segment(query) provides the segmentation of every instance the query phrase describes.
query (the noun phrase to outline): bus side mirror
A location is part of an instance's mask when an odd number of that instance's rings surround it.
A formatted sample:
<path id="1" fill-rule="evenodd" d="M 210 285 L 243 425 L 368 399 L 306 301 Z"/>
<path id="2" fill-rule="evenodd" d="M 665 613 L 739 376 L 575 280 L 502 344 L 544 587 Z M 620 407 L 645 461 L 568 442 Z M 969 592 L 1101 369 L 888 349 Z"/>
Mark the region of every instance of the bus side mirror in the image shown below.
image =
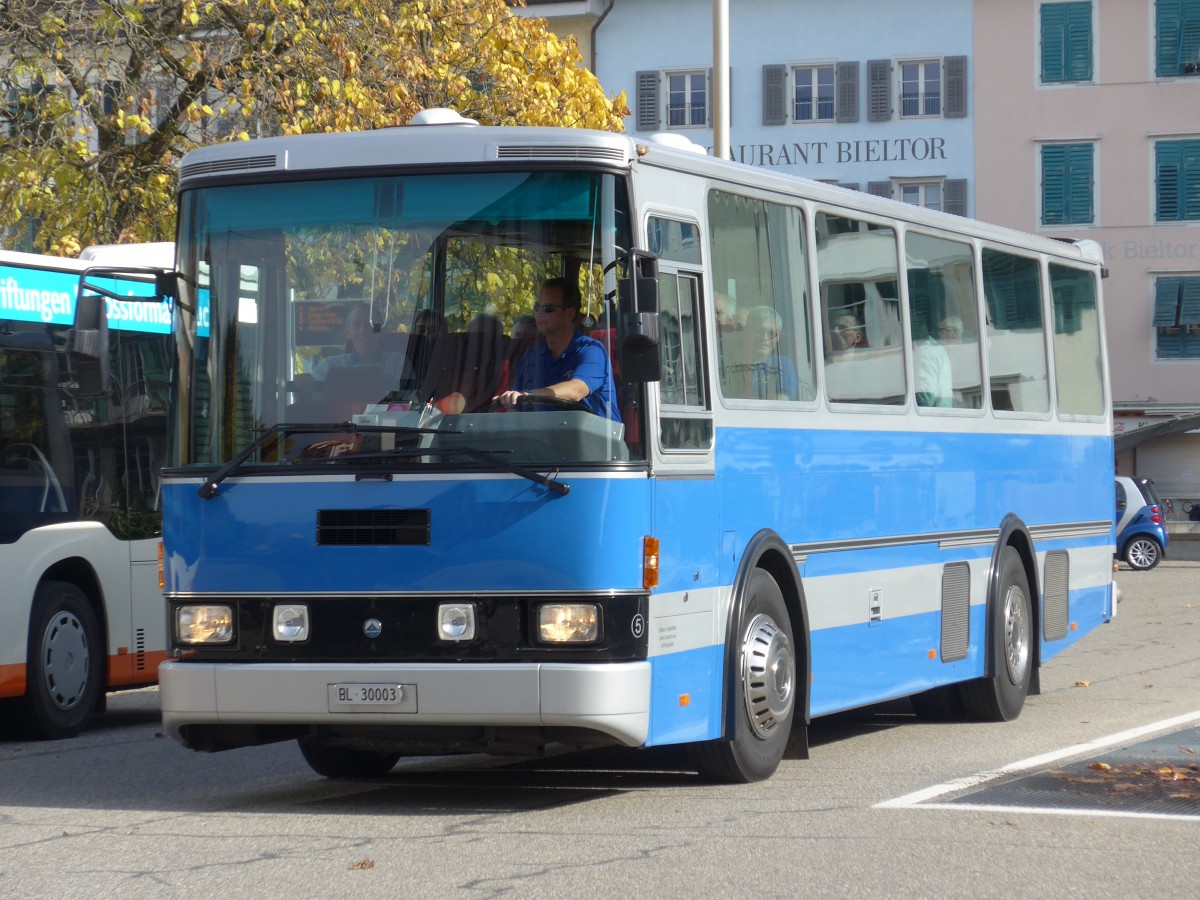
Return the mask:
<path id="1" fill-rule="evenodd" d="M 644 251 L 630 250 L 627 269 L 628 277 L 618 280 L 618 299 L 621 316 L 621 374 L 627 382 L 658 382 L 661 378 L 660 333 L 657 257 Z"/>
<path id="2" fill-rule="evenodd" d="M 76 300 L 73 326 L 67 333 L 66 349 L 70 367 L 69 371 L 78 385 L 79 393 L 86 395 L 101 395 L 107 393 L 109 378 L 108 330 L 106 301 L 104 297 L 94 293 L 85 293 L 82 285 Z"/>

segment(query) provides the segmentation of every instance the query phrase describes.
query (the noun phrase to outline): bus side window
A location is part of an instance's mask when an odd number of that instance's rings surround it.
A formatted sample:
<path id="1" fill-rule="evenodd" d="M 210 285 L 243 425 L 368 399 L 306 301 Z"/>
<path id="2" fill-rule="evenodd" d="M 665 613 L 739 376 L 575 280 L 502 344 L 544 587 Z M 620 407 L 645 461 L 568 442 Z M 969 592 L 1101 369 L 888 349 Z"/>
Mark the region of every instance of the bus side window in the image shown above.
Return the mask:
<path id="1" fill-rule="evenodd" d="M 825 364 L 827 397 L 831 402 L 894 405 L 906 403 L 906 379 L 899 302 L 899 264 L 897 234 L 892 227 L 823 212 L 816 215 L 817 265 L 823 321 L 830 333 Z M 857 331 L 859 338 L 848 343 L 840 337 Z"/>
<path id="2" fill-rule="evenodd" d="M 984 247 L 982 254 L 984 292 L 988 313 L 988 350 L 992 406 L 998 410 L 1011 410 L 1019 413 L 1042 414 L 1049 411 L 1049 383 L 1044 331 L 1041 283 L 1038 260 Z"/>

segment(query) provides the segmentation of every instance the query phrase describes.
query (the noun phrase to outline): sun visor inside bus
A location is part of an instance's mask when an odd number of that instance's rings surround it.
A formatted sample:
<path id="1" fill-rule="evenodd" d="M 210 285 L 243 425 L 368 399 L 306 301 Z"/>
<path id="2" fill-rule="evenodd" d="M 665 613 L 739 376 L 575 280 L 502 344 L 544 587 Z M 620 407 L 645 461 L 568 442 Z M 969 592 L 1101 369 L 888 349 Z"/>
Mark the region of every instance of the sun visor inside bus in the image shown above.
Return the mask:
<path id="1" fill-rule="evenodd" d="M 84 395 L 100 395 L 107 392 L 109 373 L 107 306 L 105 298 L 97 294 L 81 291 L 76 301 L 73 327 L 68 331 L 66 349 L 70 367 L 70 375 L 78 386 L 78 391 Z"/>

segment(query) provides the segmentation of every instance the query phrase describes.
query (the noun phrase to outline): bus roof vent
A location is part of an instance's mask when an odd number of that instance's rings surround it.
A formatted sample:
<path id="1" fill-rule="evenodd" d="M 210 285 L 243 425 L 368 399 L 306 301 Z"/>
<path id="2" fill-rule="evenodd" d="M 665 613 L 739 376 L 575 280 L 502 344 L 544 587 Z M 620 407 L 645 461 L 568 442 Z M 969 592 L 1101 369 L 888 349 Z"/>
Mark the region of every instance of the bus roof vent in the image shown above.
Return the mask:
<path id="1" fill-rule="evenodd" d="M 410 120 L 409 125 L 419 126 L 438 125 L 479 125 L 477 120 L 465 117 L 453 109 L 445 108 L 429 108 L 416 113 Z"/>
<path id="2" fill-rule="evenodd" d="M 495 159 L 590 161 L 606 161 L 624 163 L 627 159 L 626 150 L 622 147 L 585 145 L 523 144 L 495 145 Z"/>
<path id="3" fill-rule="evenodd" d="M 181 168 L 180 177 L 184 179 L 197 176 L 278 168 L 278 157 L 272 154 L 240 158 L 206 161 L 187 164 Z"/>

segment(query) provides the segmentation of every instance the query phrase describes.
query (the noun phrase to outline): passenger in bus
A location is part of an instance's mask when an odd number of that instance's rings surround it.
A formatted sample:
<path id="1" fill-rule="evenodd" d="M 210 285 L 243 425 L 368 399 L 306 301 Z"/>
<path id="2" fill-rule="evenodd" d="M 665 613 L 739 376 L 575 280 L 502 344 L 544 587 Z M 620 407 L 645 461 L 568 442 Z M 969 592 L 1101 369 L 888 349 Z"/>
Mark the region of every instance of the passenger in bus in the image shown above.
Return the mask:
<path id="1" fill-rule="evenodd" d="M 752 368 L 752 398 L 798 400 L 799 384 L 795 363 L 788 355 L 779 353 L 782 318 L 771 305 L 752 308 L 747 315 L 745 327 Z"/>
<path id="2" fill-rule="evenodd" d="M 723 333 L 741 330 L 742 326 L 737 319 L 736 303 L 725 293 L 719 291 L 714 294 L 714 302 L 719 330 Z"/>
<path id="3" fill-rule="evenodd" d="M 930 333 L 922 339 L 914 337 L 917 377 L 916 400 L 919 407 L 950 407 L 954 406 L 953 386 L 950 360 L 946 351 Z M 939 335 L 961 335 L 961 319 L 952 316 L 942 319 L 938 331 Z"/>
<path id="4" fill-rule="evenodd" d="M 862 325 L 853 314 L 844 314 L 836 318 L 831 334 L 833 351 L 838 352 L 845 352 L 857 350 L 865 346 L 865 332 Z"/>
<path id="5" fill-rule="evenodd" d="M 617 395 L 611 362 L 604 345 L 582 332 L 581 299 L 578 285 L 566 278 L 551 278 L 542 283 L 534 308 L 534 317 L 540 339 L 520 358 L 510 388 L 493 398 L 507 409 L 519 403 L 525 395 L 577 402 L 596 414 L 620 422 Z"/>
<path id="6" fill-rule="evenodd" d="M 388 352 L 382 348 L 379 334 L 371 320 L 370 309 L 366 303 L 359 303 L 352 307 L 346 319 L 346 352 L 324 358 L 313 367 L 312 376 L 317 382 L 328 381 L 331 369 L 349 367 L 378 367 L 389 381 L 393 379 L 398 383 L 404 372 L 405 357 L 403 353 Z"/>

